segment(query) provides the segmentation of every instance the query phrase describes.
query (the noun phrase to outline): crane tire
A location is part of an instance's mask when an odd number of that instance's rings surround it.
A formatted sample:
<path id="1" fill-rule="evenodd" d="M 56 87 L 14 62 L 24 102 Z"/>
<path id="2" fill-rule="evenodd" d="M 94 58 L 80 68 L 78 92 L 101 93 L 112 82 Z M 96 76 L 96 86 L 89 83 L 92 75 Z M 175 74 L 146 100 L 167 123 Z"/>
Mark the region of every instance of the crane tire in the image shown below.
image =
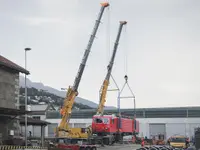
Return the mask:
<path id="1" fill-rule="evenodd" d="M 96 147 L 92 147 L 91 150 L 97 150 L 97 148 Z"/>
<path id="2" fill-rule="evenodd" d="M 86 147 L 85 150 L 91 150 L 91 148 L 90 147 Z"/>

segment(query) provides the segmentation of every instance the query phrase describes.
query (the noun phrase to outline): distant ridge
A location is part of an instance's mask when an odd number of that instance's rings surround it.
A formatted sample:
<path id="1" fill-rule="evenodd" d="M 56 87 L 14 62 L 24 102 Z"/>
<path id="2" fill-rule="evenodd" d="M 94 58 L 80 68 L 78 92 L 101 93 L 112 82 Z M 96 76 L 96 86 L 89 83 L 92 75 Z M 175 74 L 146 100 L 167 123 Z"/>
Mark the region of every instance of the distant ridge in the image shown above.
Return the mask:
<path id="1" fill-rule="evenodd" d="M 60 91 L 56 89 L 49 86 L 46 86 L 42 83 L 37 82 L 33 82 L 29 79 L 27 77 L 27 87 L 31 88 L 32 87 L 33 87 L 39 90 L 42 89 L 42 90 L 46 90 L 50 93 L 54 94 L 61 97 L 65 97 L 66 96 L 66 92 L 64 91 Z M 93 108 L 97 108 L 98 104 L 95 103 L 89 100 L 81 98 L 82 97 L 76 97 L 75 101 L 78 103 L 80 103 L 86 105 L 87 105 Z M 20 76 L 19 83 L 20 87 L 24 87 L 25 83 L 25 78 L 22 76 Z M 116 107 L 112 106 L 106 106 L 105 109 L 116 109 Z"/>

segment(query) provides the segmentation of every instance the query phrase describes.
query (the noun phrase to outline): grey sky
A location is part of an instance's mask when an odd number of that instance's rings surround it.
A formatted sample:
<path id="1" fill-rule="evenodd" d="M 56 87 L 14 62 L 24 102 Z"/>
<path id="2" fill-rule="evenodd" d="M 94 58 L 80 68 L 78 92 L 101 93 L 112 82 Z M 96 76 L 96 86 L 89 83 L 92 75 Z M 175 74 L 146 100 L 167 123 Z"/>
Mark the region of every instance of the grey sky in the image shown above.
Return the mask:
<path id="1" fill-rule="evenodd" d="M 113 71 L 113 75 L 119 86 L 123 86 L 125 73 L 124 64 L 125 53 L 128 54 L 128 68 L 129 83 L 133 90 L 136 96 L 137 107 L 152 107 L 200 105 L 200 73 L 199 69 L 200 61 L 200 1 L 198 0 L 141 0 L 109 0 L 111 5 L 109 11 L 105 11 L 103 18 L 94 43 L 92 49 L 79 89 L 79 96 L 85 98 L 98 102 L 98 92 L 105 76 L 109 53 L 108 44 L 107 40 L 110 32 L 111 39 L 110 50 L 111 52 L 117 32 L 119 20 L 128 20 L 127 29 L 123 31 Z M 28 53 L 28 69 L 31 71 L 30 80 L 40 82 L 58 89 L 72 85 L 84 51 L 94 24 L 94 22 L 100 9 L 99 0 L 75 0 L 71 1 L 61 0 L 22 0 L 20 1 L 0 0 L 0 51 L 2 55 L 24 66 L 24 47 L 30 47 L 34 50 Z M 109 93 L 107 105 L 116 105 L 116 97 L 117 93 Z M 122 107 L 133 107 L 133 102 L 130 100 L 123 100 Z M 110 30 L 107 29 L 110 24 Z"/>

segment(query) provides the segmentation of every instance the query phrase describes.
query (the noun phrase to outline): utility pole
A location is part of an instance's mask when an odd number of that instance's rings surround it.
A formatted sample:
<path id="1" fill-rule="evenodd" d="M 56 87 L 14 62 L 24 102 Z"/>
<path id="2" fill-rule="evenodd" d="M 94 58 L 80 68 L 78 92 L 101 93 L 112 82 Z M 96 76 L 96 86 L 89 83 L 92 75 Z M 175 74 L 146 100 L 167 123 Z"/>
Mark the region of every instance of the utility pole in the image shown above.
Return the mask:
<path id="1" fill-rule="evenodd" d="M 27 146 L 27 113 L 25 113 L 25 141 L 25 146 Z M 26 77 L 26 73 L 25 75 L 25 112 L 27 111 L 27 90 Z M 27 71 L 27 51 L 30 51 L 32 49 L 30 48 L 25 48 L 25 68 Z"/>

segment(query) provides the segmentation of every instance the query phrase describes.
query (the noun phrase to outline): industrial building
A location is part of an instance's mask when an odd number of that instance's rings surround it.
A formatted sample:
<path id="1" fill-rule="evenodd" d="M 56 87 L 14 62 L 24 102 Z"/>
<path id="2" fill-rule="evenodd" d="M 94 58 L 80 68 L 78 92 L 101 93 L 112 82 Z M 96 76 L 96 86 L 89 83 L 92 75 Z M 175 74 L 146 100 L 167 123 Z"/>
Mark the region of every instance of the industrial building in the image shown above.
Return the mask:
<path id="1" fill-rule="evenodd" d="M 178 134 L 181 135 L 185 135 L 191 137 L 194 135 L 194 128 L 199 127 L 200 127 L 200 107 L 173 107 L 171 108 L 146 108 L 136 109 L 136 116 L 140 123 L 140 136 L 146 136 L 150 138 L 159 134 L 164 134 L 166 139 L 171 136 Z M 45 111 L 35 111 L 34 116 L 37 117 L 37 116 L 46 121 L 51 123 L 46 127 L 45 132 L 45 136 L 51 137 L 54 136 L 54 128 L 60 123 L 61 119 L 59 112 L 51 108 L 51 110 L 45 109 Z M 70 120 L 70 125 L 73 127 L 86 127 L 92 124 L 92 117 L 95 113 L 95 110 L 89 110 L 78 110 L 80 111 L 75 110 L 73 111 L 72 116 Z M 133 116 L 134 114 L 134 110 L 132 109 L 122 109 L 121 111 L 123 115 L 129 116 Z M 116 114 L 118 110 L 105 110 L 105 113 L 112 114 Z M 36 129 L 35 132 L 37 132 Z M 47 109 L 47 104 L 46 107 Z"/>
<path id="2" fill-rule="evenodd" d="M 25 123 L 25 119 L 24 116 L 27 112 L 25 111 L 24 106 L 22 110 L 19 103 L 19 74 L 21 73 L 29 75 L 29 71 L 28 71 L 16 64 L 4 57 L 0 55 L 0 143 L 6 139 L 11 135 L 11 136 L 18 137 L 24 134 L 24 129 L 23 127 Z M 40 128 L 40 134 L 41 132 L 41 126 L 43 127 L 47 125 L 48 123 L 44 121 L 40 120 L 33 120 L 35 119 L 29 117 L 26 123 L 30 126 L 39 126 Z"/>
<path id="3" fill-rule="evenodd" d="M 6 137 L 8 134 L 8 132 L 13 130 L 15 135 L 19 135 L 19 122 L 15 120 L 11 119 L 11 115 L 13 119 L 14 118 L 22 113 L 19 109 L 19 73 L 22 73 L 29 74 L 29 72 L 23 68 L 19 66 L 11 61 L 0 55 L 0 108 L 1 112 L 0 117 L 0 139 L 6 138 Z"/>

